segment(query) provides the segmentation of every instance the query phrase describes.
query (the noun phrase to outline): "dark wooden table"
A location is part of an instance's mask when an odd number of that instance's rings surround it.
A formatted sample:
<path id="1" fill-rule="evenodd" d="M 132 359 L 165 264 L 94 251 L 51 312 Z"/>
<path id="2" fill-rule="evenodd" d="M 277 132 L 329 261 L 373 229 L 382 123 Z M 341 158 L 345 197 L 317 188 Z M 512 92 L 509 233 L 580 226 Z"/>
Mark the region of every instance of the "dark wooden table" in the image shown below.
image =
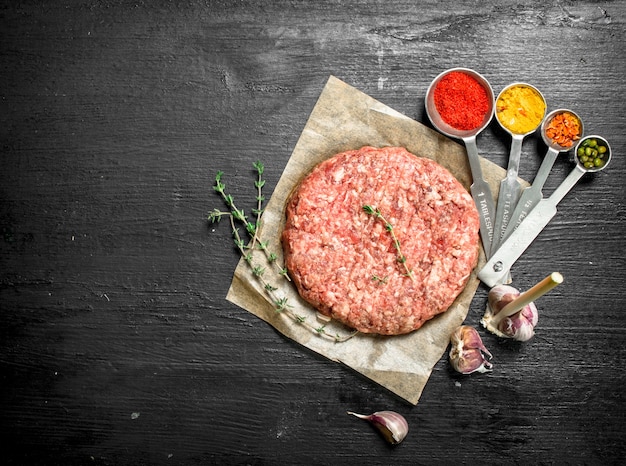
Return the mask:
<path id="1" fill-rule="evenodd" d="M 620 464 L 626 456 L 626 301 L 624 294 L 626 136 L 626 1 L 505 2 L 272 1 L 34 2 L 0 6 L 0 309 L 1 431 L 3 464 Z M 224 300 L 238 258 L 226 224 L 208 225 L 207 212 L 223 205 L 211 188 L 216 171 L 223 170 L 231 190 L 245 206 L 254 202 L 252 162 L 265 162 L 266 193 L 271 194 L 324 85 L 331 74 L 419 122 L 428 124 L 423 104 L 426 88 L 437 73 L 457 65 L 483 72 L 497 92 L 514 81 L 530 82 L 544 92 L 549 108 L 570 107 L 583 117 L 586 131 L 607 137 L 615 157 L 603 174 L 584 177 L 559 206 L 559 212 L 514 267 L 515 279 L 529 286 L 554 270 L 562 273 L 566 282 L 538 301 L 541 314 L 536 337 L 525 344 L 502 340 L 479 329 L 495 358 L 493 373 L 465 376 L 452 372 L 445 356 L 437 363 L 418 405 L 413 407 L 369 380 L 284 338 L 266 323 Z M 346 415 L 346 410 L 366 412 L 392 408 L 406 417 L 412 429 L 404 443 L 392 449 L 364 422 Z M 494 123 L 477 139 L 481 154 L 505 168 L 511 139 Z M 547 148 L 535 134 L 525 140 L 520 175 L 531 181 Z M 560 157 L 544 188 L 548 195 L 574 167 L 567 156 Z M 482 315 L 488 289 L 480 285 L 466 321 L 474 326 Z"/>

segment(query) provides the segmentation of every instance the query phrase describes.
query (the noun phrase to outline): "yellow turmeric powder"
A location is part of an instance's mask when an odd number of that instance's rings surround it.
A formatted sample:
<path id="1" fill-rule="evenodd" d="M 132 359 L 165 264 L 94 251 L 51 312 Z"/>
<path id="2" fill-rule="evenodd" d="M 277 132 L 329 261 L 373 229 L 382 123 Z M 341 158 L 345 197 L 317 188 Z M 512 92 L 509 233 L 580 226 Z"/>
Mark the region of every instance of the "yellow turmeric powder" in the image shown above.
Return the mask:
<path id="1" fill-rule="evenodd" d="M 496 116 L 503 127 L 515 134 L 525 134 L 533 131 L 539 126 L 545 115 L 546 105 L 544 100 L 539 92 L 530 86 L 520 84 L 512 86 L 501 93 L 496 102 Z"/>

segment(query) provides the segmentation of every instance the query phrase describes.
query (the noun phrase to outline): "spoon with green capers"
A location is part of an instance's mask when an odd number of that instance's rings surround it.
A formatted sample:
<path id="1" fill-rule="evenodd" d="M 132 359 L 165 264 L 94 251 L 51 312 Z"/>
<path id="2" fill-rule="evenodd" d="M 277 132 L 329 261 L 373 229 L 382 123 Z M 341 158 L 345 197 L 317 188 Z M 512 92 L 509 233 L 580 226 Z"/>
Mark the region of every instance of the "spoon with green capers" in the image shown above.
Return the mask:
<path id="1" fill-rule="evenodd" d="M 566 178 L 548 198 L 540 200 L 533 210 L 527 215 L 519 225 L 502 244 L 500 248 L 489 260 L 478 275 L 479 279 L 491 287 L 503 283 L 507 276 L 511 267 L 554 216 L 557 212 L 557 205 L 585 173 L 596 173 L 607 167 L 611 159 L 611 150 L 607 141 L 600 136 L 590 135 L 579 141 L 575 149 L 576 159 L 576 166 Z M 586 155 L 588 146 L 596 151 L 590 152 L 590 156 Z M 591 164 L 589 157 L 596 153 Z M 582 162 L 583 156 L 587 157 L 586 161 Z M 579 151 L 582 147 L 585 151 Z M 605 148 L 600 150 L 600 146 Z"/>

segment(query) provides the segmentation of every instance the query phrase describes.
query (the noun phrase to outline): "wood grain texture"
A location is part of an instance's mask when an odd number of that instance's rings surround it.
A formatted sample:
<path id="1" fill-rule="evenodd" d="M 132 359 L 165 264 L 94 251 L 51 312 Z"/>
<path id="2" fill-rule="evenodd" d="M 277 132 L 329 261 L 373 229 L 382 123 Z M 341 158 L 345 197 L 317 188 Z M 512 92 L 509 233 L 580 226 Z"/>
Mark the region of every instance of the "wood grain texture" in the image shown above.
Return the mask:
<path id="1" fill-rule="evenodd" d="M 626 1 L 518 2 L 422 1 L 227 1 L 149 2 L 85 1 L 50 2 L 34 1 L 0 7 L 0 306 L 1 434 L 7 445 L 0 455 L 6 464 L 619 464 L 626 455 L 625 377 L 621 365 L 625 359 L 626 316 L 624 312 L 625 142 Z M 431 79 L 446 68 L 466 66 L 485 74 L 496 92 L 515 80 L 532 83 L 544 93 L 550 109 L 568 107 L 582 115 L 586 131 L 607 137 L 616 157 L 602 174 L 584 177 L 559 206 L 559 213 L 512 269 L 517 286 L 526 289 L 554 270 L 562 273 L 566 281 L 538 302 L 541 315 L 536 337 L 526 344 L 503 341 L 480 330 L 496 364 L 492 374 L 465 377 L 453 372 L 444 357 L 437 365 L 417 407 L 411 407 L 352 371 L 307 351 L 224 299 L 238 258 L 226 223 L 209 226 L 205 216 L 221 202 L 211 188 L 216 171 L 223 170 L 230 190 L 244 206 L 254 206 L 253 161 L 265 162 L 266 193 L 270 194 L 330 73 L 408 116 L 427 124 L 422 99 Z M 346 410 L 365 412 L 394 409 L 406 416 L 412 429 L 404 444 L 392 449 L 366 424 L 345 414 Z M 478 139 L 480 154 L 505 167 L 511 139 L 494 123 Z M 537 134 L 525 139 L 520 175 L 532 181 L 546 149 Z M 558 159 L 543 191 L 548 195 L 573 168 L 565 154 Z M 476 326 L 482 314 L 488 290 L 480 286 L 467 321 Z"/>

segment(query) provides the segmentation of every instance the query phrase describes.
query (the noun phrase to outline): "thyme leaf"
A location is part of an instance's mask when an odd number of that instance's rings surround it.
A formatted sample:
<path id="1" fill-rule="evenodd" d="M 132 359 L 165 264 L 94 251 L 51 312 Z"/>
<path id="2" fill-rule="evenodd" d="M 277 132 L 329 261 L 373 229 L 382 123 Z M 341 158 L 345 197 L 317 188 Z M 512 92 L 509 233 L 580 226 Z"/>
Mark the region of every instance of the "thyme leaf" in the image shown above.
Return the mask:
<path id="1" fill-rule="evenodd" d="M 385 284 L 388 282 L 388 278 L 390 278 L 386 276 L 384 277 L 378 277 L 378 276 L 374 274 L 372 277 L 372 281 L 377 282 L 381 284 Z"/>
<path id="2" fill-rule="evenodd" d="M 402 252 L 400 242 L 395 233 L 393 225 L 385 218 L 380 210 L 369 205 L 363 205 L 363 211 L 369 215 L 373 216 L 384 224 L 385 228 L 390 234 L 394 246 L 397 252 L 397 262 L 403 265 L 405 271 L 405 275 L 413 279 L 413 273 L 406 264 L 406 258 Z"/>

